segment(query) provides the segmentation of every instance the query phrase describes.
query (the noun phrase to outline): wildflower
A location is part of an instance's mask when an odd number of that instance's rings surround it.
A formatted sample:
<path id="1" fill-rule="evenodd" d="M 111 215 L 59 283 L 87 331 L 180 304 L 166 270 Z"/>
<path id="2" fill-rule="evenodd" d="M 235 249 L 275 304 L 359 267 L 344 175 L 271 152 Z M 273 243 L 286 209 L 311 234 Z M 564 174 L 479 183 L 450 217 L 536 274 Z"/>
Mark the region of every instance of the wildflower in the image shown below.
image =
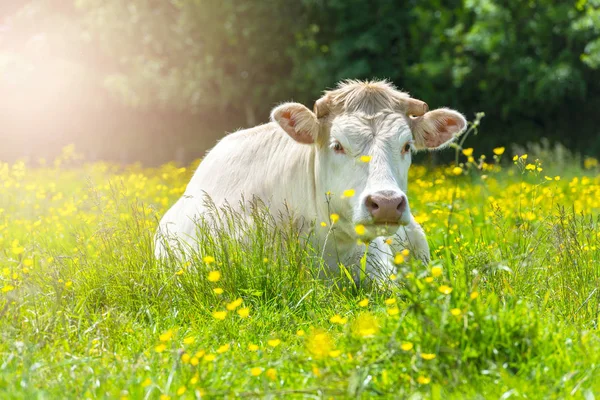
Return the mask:
<path id="1" fill-rule="evenodd" d="M 204 264 L 205 262 L 208 266 L 209 265 L 215 262 L 215 258 L 211 256 L 206 256 L 203 258 Z"/>
<path id="2" fill-rule="evenodd" d="M 305 331 L 301 329 L 299 329 L 298 331 L 297 329 L 296 335 L 301 337 L 305 335 Z"/>
<path id="3" fill-rule="evenodd" d="M 182 387 L 178 388 L 177 393 L 176 391 L 177 395 L 181 396 L 182 395 L 186 392 L 187 388 L 184 386 L 180 386 Z"/>
<path id="4" fill-rule="evenodd" d="M 199 363 L 199 358 L 194 356 L 190 360 L 190 364 L 193 366 L 197 366 Z"/>
<path id="5" fill-rule="evenodd" d="M 185 364 L 189 363 L 191 358 L 191 356 L 187 353 L 183 353 L 181 357 L 181 361 Z"/>
<path id="6" fill-rule="evenodd" d="M 6 293 L 11 291 L 15 289 L 15 287 L 9 284 L 8 284 L 2 287 L 2 293 Z"/>
<path id="7" fill-rule="evenodd" d="M 183 343 L 186 344 L 191 344 L 195 342 L 195 338 L 190 336 L 191 337 L 187 337 L 183 339 Z"/>
<path id="8" fill-rule="evenodd" d="M 432 277 L 427 277 L 424 279 L 426 283 L 432 283 L 434 280 L 434 278 Z"/>
<path id="9" fill-rule="evenodd" d="M 404 262 L 405 261 L 404 256 L 401 255 L 403 254 L 397 253 L 396 254 L 394 258 L 394 263 L 396 264 L 400 264 Z"/>
<path id="10" fill-rule="evenodd" d="M 479 293 L 477 292 L 472 292 L 470 295 L 470 299 L 473 300 L 477 299 L 479 295 Z"/>
<path id="11" fill-rule="evenodd" d="M 172 397 L 166 394 L 161 394 L 159 398 L 159 400 L 170 400 L 171 398 Z"/>
<path id="12" fill-rule="evenodd" d="M 454 308 L 450 310 L 450 313 L 454 316 L 459 316 L 461 314 L 461 310 L 458 308 Z"/>
<path id="13" fill-rule="evenodd" d="M 361 236 L 365 234 L 366 233 L 366 229 L 364 225 L 360 224 L 359 224 L 355 226 L 355 232 L 359 235 Z"/>
<path id="14" fill-rule="evenodd" d="M 173 335 L 173 334 L 172 330 L 169 330 L 163 333 L 159 336 L 159 340 L 162 342 L 167 342 L 171 340 Z"/>
<path id="15" fill-rule="evenodd" d="M 560 181 L 561 177 L 559 176 L 555 176 L 554 179 L 556 181 Z"/>
<path id="16" fill-rule="evenodd" d="M 399 310 L 398 307 L 392 307 L 394 308 L 389 308 L 387 311 L 388 315 L 393 316 L 397 315 L 399 314 Z"/>
<path id="17" fill-rule="evenodd" d="M 274 348 L 278 346 L 281 342 L 281 340 L 277 339 L 270 339 L 272 340 L 268 340 L 267 344 L 272 347 Z"/>
<path id="18" fill-rule="evenodd" d="M 527 154 L 523 154 L 523 155 L 519 157 L 522 158 L 524 160 L 525 160 L 529 157 L 528 156 Z"/>
<path id="19" fill-rule="evenodd" d="M 259 346 L 255 344 L 249 344 L 248 346 L 248 350 L 252 352 L 258 351 L 259 350 Z"/>
<path id="20" fill-rule="evenodd" d="M 152 384 L 152 380 L 150 378 L 146 378 L 141 384 L 142 387 L 146 387 Z"/>
<path id="21" fill-rule="evenodd" d="M 327 223 L 326 222 L 322 222 L 319 224 L 323 227 L 326 227 L 327 225 Z"/>
<path id="22" fill-rule="evenodd" d="M 208 362 L 213 361 L 216 359 L 216 355 L 212 354 L 206 354 L 208 355 L 204 356 L 204 360 Z"/>
<path id="23" fill-rule="evenodd" d="M 216 311 L 212 313 L 212 315 L 215 319 L 220 320 L 224 320 L 227 314 L 227 311 Z"/>
<path id="24" fill-rule="evenodd" d="M 366 163 L 368 163 L 371 159 L 372 157 L 367 155 L 363 155 L 360 157 L 360 161 Z"/>
<path id="25" fill-rule="evenodd" d="M 401 253 L 404 257 L 408 257 L 410 253 L 411 252 L 407 249 L 403 249 L 401 252 Z"/>
<path id="26" fill-rule="evenodd" d="M 462 174 L 463 170 L 461 167 L 457 166 L 452 169 L 452 173 L 457 176 Z"/>
<path id="27" fill-rule="evenodd" d="M 494 148 L 493 151 L 494 154 L 499 156 L 505 153 L 505 147 L 496 147 L 498 148 Z"/>
<path id="28" fill-rule="evenodd" d="M 249 315 L 250 309 L 247 307 L 243 307 L 245 308 L 242 308 L 237 311 L 238 315 L 242 318 L 247 318 Z"/>
<path id="29" fill-rule="evenodd" d="M 226 352 L 230 349 L 230 345 L 228 344 L 226 344 L 221 346 L 217 349 L 217 353 L 221 354 Z"/>
<path id="30" fill-rule="evenodd" d="M 72 281 L 69 281 L 65 282 L 65 288 L 68 289 L 71 287 L 72 287 L 73 283 Z"/>
<path id="31" fill-rule="evenodd" d="M 341 352 L 340 350 L 329 351 L 329 356 L 333 358 L 336 358 L 340 356 Z"/>
<path id="32" fill-rule="evenodd" d="M 343 317 L 339 316 L 341 315 L 336 314 L 330 318 L 330 321 L 331 323 L 343 325 L 343 324 L 347 323 L 348 319 L 349 318 Z"/>
<path id="33" fill-rule="evenodd" d="M 409 342 L 405 342 L 401 344 L 400 347 L 403 351 L 408 351 L 412 350 L 414 346 L 413 343 Z"/>
<path id="34" fill-rule="evenodd" d="M 214 288 L 213 291 L 215 294 L 219 295 L 223 294 L 224 290 L 221 288 Z"/>
<path id="35" fill-rule="evenodd" d="M 473 152 L 474 149 L 472 148 L 465 148 L 467 149 L 463 149 L 462 152 L 465 156 L 470 157 L 468 156 L 472 156 Z"/>
<path id="36" fill-rule="evenodd" d="M 533 164 L 530 163 L 526 165 L 525 169 L 528 170 L 535 170 L 536 168 L 537 167 Z"/>
<path id="37" fill-rule="evenodd" d="M 442 275 L 442 268 L 438 266 L 433 266 L 431 270 L 431 273 L 433 277 L 438 277 Z"/>
<path id="38" fill-rule="evenodd" d="M 372 337 L 377 334 L 380 328 L 378 320 L 370 313 L 366 312 L 367 313 L 362 313 L 357 317 L 352 326 L 352 330 L 355 335 L 361 337 L 365 338 Z"/>
<path id="39" fill-rule="evenodd" d="M 334 343 L 330 336 L 326 331 L 320 330 L 314 330 L 309 336 L 306 340 L 306 345 L 307 349 L 314 357 L 318 359 L 327 357 L 334 348 Z"/>
<path id="40" fill-rule="evenodd" d="M 239 298 L 232 302 L 227 304 L 226 307 L 229 311 L 232 311 L 239 307 L 242 303 L 244 301 L 240 298 Z"/>
<path id="41" fill-rule="evenodd" d="M 387 299 L 383 302 L 387 305 L 392 305 L 396 304 L 397 301 L 396 298 L 391 298 Z"/>
<path id="42" fill-rule="evenodd" d="M 211 282 L 216 282 L 220 280 L 221 278 L 221 273 L 218 271 L 210 271 L 208 275 L 208 281 Z"/>
<path id="43" fill-rule="evenodd" d="M 342 197 L 345 198 L 349 198 L 354 196 L 355 194 L 355 190 L 353 189 L 349 189 L 344 191 Z"/>
<path id="44" fill-rule="evenodd" d="M 422 385 L 426 385 L 430 383 L 431 382 L 431 378 L 423 376 L 419 376 L 417 379 L 417 382 Z"/>
<path id="45" fill-rule="evenodd" d="M 366 298 L 362 300 L 357 304 L 361 307 L 367 307 L 369 303 L 369 299 L 367 298 Z"/>
<path id="46" fill-rule="evenodd" d="M 447 295 L 451 293 L 453 289 L 450 287 L 446 285 L 441 285 L 438 289 L 439 292 Z"/>
<path id="47" fill-rule="evenodd" d="M 252 376 L 256 376 L 254 377 L 261 375 L 263 371 L 263 369 L 259 367 L 252 367 L 250 371 Z"/>
<path id="48" fill-rule="evenodd" d="M 273 368 L 269 368 L 265 373 L 265 374 L 269 379 L 273 381 L 276 380 L 277 376 L 277 373 L 275 369 Z"/>
<path id="49" fill-rule="evenodd" d="M 155 352 L 160 353 L 164 352 L 166 350 L 167 346 L 165 344 L 161 344 L 155 347 Z"/>
<path id="50" fill-rule="evenodd" d="M 391 245 L 393 243 L 393 239 L 391 238 L 387 238 L 385 241 L 385 242 L 387 245 Z"/>
<path id="51" fill-rule="evenodd" d="M 335 224 L 339 219 L 340 218 L 338 214 L 334 213 L 330 215 L 330 217 L 332 224 Z"/>
<path id="52" fill-rule="evenodd" d="M 432 360 L 437 357 L 436 356 L 436 355 L 432 353 L 421 353 L 421 358 L 425 360 Z"/>

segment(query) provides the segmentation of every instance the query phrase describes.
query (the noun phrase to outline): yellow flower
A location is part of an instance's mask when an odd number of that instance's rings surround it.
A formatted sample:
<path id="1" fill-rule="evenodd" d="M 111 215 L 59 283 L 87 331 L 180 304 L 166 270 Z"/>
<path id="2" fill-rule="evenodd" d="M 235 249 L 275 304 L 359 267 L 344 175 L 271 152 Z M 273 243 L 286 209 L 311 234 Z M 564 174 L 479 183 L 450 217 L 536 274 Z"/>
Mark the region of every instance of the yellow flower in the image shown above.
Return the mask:
<path id="1" fill-rule="evenodd" d="M 432 360 L 437 357 L 436 356 L 436 355 L 432 353 L 421 353 L 421 358 L 425 360 Z"/>
<path id="2" fill-rule="evenodd" d="M 393 316 L 398 315 L 399 313 L 399 309 L 396 307 L 392 307 L 394 308 L 389 308 L 387 311 L 388 315 Z"/>
<path id="3" fill-rule="evenodd" d="M 360 157 L 360 161 L 366 163 L 368 163 L 371 159 L 372 157 L 368 155 L 363 155 Z"/>
<path id="4" fill-rule="evenodd" d="M 146 378 L 141 384 L 142 387 L 146 387 L 152 384 L 152 380 L 150 378 Z"/>
<path id="5" fill-rule="evenodd" d="M 389 298 L 384 301 L 386 305 L 392 305 L 396 304 L 397 301 L 396 298 Z"/>
<path id="6" fill-rule="evenodd" d="M 427 277 L 424 279 L 426 283 L 430 283 L 434 281 L 434 278 L 432 277 Z"/>
<path id="7" fill-rule="evenodd" d="M 297 329 L 296 335 L 301 337 L 305 335 L 305 331 L 301 329 L 299 329 L 298 331 Z"/>
<path id="8" fill-rule="evenodd" d="M 340 350 L 329 351 L 329 356 L 333 358 L 336 358 L 340 356 L 341 352 Z"/>
<path id="9" fill-rule="evenodd" d="M 441 276 L 443 272 L 441 267 L 437 266 L 433 266 L 435 267 L 432 267 L 431 272 L 433 277 L 437 277 Z"/>
<path id="10" fill-rule="evenodd" d="M 357 336 L 365 338 L 373 337 L 375 335 L 379 332 L 380 326 L 378 321 L 370 312 L 366 312 L 360 314 L 352 324 L 352 332 Z"/>
<path id="11" fill-rule="evenodd" d="M 183 343 L 186 344 L 191 344 L 195 342 L 195 338 L 190 336 L 191 337 L 187 337 L 183 339 Z"/>
<path id="12" fill-rule="evenodd" d="M 340 217 L 339 216 L 338 214 L 334 213 L 330 215 L 331 222 L 334 224 L 338 221 Z"/>
<path id="13" fill-rule="evenodd" d="M 499 156 L 500 155 L 504 154 L 505 150 L 505 147 L 496 147 L 498 148 L 494 148 L 493 151 L 494 154 Z"/>
<path id="14" fill-rule="evenodd" d="M 322 222 L 319 224 L 323 227 L 327 227 L 327 223 L 326 222 Z"/>
<path id="15" fill-rule="evenodd" d="M 265 373 L 265 374 L 269 379 L 273 381 L 276 380 L 277 376 L 277 373 L 275 369 L 273 368 L 269 368 Z"/>
<path id="16" fill-rule="evenodd" d="M 216 282 L 220 280 L 221 278 L 221 273 L 218 271 L 210 271 L 208 275 L 208 281 L 212 282 Z"/>
<path id="17" fill-rule="evenodd" d="M 214 288 L 213 291 L 215 294 L 219 295 L 223 294 L 224 290 L 221 288 Z"/>
<path id="18" fill-rule="evenodd" d="M 401 253 L 404 257 L 408 257 L 410 253 L 411 252 L 407 249 L 403 249 L 401 252 Z"/>
<path id="19" fill-rule="evenodd" d="M 167 342 L 171 340 L 173 335 L 173 334 L 172 330 L 169 330 L 163 333 L 159 336 L 159 340 L 163 342 Z"/>
<path id="20" fill-rule="evenodd" d="M 242 303 L 244 301 L 240 298 L 239 298 L 232 302 L 227 304 L 226 307 L 229 311 L 232 311 L 239 307 Z"/>
<path id="21" fill-rule="evenodd" d="M 453 289 L 450 287 L 446 285 L 441 285 L 438 289 L 439 292 L 447 295 L 451 293 Z"/>
<path id="22" fill-rule="evenodd" d="M 248 350 L 254 352 L 259 350 L 259 346 L 255 344 L 249 344 L 248 346 Z"/>
<path id="23" fill-rule="evenodd" d="M 558 181 L 562 178 L 559 176 L 555 176 L 554 179 L 556 181 Z"/>
<path id="24" fill-rule="evenodd" d="M 422 385 L 425 385 L 430 383 L 431 382 L 431 378 L 422 376 L 420 376 L 417 378 L 417 382 Z"/>
<path id="25" fill-rule="evenodd" d="M 365 234 L 366 233 L 366 229 L 364 225 L 360 224 L 359 224 L 355 226 L 355 232 L 359 235 L 361 236 Z"/>
<path id="26" fill-rule="evenodd" d="M 178 388 L 177 393 L 176 391 L 177 395 L 181 396 L 182 395 L 186 392 L 187 388 L 184 386 L 180 386 L 182 387 Z"/>
<path id="27" fill-rule="evenodd" d="M 355 190 L 353 189 L 349 189 L 344 191 L 342 197 L 345 198 L 349 198 L 354 196 L 355 194 Z"/>
<path id="28" fill-rule="evenodd" d="M 205 256 L 203 259 L 204 263 L 208 264 L 209 265 L 215 262 L 215 258 L 211 256 Z"/>
<path id="29" fill-rule="evenodd" d="M 454 308 L 450 310 L 450 313 L 454 316 L 459 316 L 461 314 L 461 310 L 458 308 Z"/>
<path id="30" fill-rule="evenodd" d="M 339 316 L 341 315 L 336 314 L 330 318 L 330 321 L 331 323 L 343 325 L 343 324 L 347 323 L 348 319 L 349 318 L 343 317 Z"/>
<path id="31" fill-rule="evenodd" d="M 401 344 L 400 347 L 403 351 L 409 351 L 413 349 L 414 347 L 413 343 L 409 342 L 405 342 Z"/>
<path id="32" fill-rule="evenodd" d="M 217 353 L 221 354 L 226 352 L 230 349 L 230 345 L 228 344 L 226 344 L 221 346 L 217 349 Z"/>
<path id="33" fill-rule="evenodd" d="M 204 356 L 204 360 L 208 362 L 213 361 L 216 359 L 216 355 L 212 354 L 206 354 L 208 355 Z"/>
<path id="34" fill-rule="evenodd" d="M 463 149 L 462 152 L 465 156 L 470 157 L 468 156 L 472 156 L 473 152 L 473 148 L 465 148 L 467 149 Z"/>
<path id="35" fill-rule="evenodd" d="M 362 300 L 357 304 L 361 307 L 367 307 L 369 303 L 369 299 L 367 298 L 366 298 Z"/>
<path id="36" fill-rule="evenodd" d="M 306 340 L 306 347 L 309 352 L 317 359 L 321 359 L 327 357 L 329 354 L 329 352 L 334 350 L 334 345 L 333 341 L 327 331 L 321 330 L 313 330 Z"/>
<path id="37" fill-rule="evenodd" d="M 535 170 L 536 168 L 537 167 L 533 164 L 530 163 L 526 165 L 525 169 L 528 170 Z"/>
<path id="38" fill-rule="evenodd" d="M 473 300 L 478 298 L 479 294 L 479 293 L 475 291 L 476 292 L 472 292 L 470 295 L 470 299 Z"/>
<path id="39" fill-rule="evenodd" d="M 15 289 L 15 287 L 9 284 L 8 284 L 2 287 L 2 293 L 6 293 L 11 291 Z"/>
<path id="40" fill-rule="evenodd" d="M 529 157 L 528 156 L 527 154 L 523 154 L 523 155 L 519 157 L 522 158 L 524 160 L 525 160 Z"/>
<path id="41" fill-rule="evenodd" d="M 199 358 L 194 356 L 190 360 L 190 364 L 193 366 L 197 366 L 199 363 Z"/>
<path id="42" fill-rule="evenodd" d="M 252 367 L 250 371 L 252 376 L 256 376 L 254 377 L 261 375 L 263 371 L 263 369 L 259 367 Z"/>
<path id="43" fill-rule="evenodd" d="M 452 173 L 457 176 L 462 174 L 463 170 L 461 167 L 457 166 L 452 169 Z"/>
<path id="44" fill-rule="evenodd" d="M 404 262 L 405 260 L 401 253 L 396 253 L 395 257 L 394 258 L 394 263 L 396 264 L 400 264 Z"/>
<path id="45" fill-rule="evenodd" d="M 186 364 L 190 362 L 191 357 L 188 353 L 184 353 L 183 355 L 182 353 L 181 359 L 184 364 Z"/>
<path id="46" fill-rule="evenodd" d="M 160 395 L 159 400 L 170 400 L 171 398 L 172 397 L 166 394 L 161 394 L 161 397 Z"/>
<path id="47" fill-rule="evenodd" d="M 167 346 L 165 344 L 161 344 L 155 347 L 155 352 L 160 353 L 164 352 L 166 350 Z"/>
<path id="48" fill-rule="evenodd" d="M 391 245 L 393 243 L 393 239 L 391 238 L 387 238 L 385 241 L 385 242 L 387 245 Z"/>
<path id="49" fill-rule="evenodd" d="M 268 345 L 274 348 L 278 346 L 281 342 L 281 340 L 277 339 L 272 339 L 267 341 Z"/>
<path id="50" fill-rule="evenodd" d="M 212 315 L 215 319 L 220 320 L 224 320 L 227 314 L 227 311 L 216 311 L 212 313 Z"/>
<path id="51" fill-rule="evenodd" d="M 242 308 L 237 311 L 238 315 L 242 318 L 247 318 L 249 315 L 250 309 L 247 307 L 243 307 L 245 308 Z"/>

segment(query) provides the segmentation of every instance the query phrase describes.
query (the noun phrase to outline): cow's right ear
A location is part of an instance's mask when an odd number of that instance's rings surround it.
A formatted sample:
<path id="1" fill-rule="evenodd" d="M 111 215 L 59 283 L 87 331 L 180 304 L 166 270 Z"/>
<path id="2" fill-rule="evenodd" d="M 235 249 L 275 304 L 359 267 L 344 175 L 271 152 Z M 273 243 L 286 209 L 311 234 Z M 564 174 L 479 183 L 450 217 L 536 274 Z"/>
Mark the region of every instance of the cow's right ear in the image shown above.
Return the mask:
<path id="1" fill-rule="evenodd" d="M 285 103 L 273 109 L 271 116 L 272 121 L 276 122 L 288 135 L 298 142 L 305 144 L 313 144 L 317 139 L 319 132 L 319 122 L 315 114 L 302 104 L 296 103 Z"/>

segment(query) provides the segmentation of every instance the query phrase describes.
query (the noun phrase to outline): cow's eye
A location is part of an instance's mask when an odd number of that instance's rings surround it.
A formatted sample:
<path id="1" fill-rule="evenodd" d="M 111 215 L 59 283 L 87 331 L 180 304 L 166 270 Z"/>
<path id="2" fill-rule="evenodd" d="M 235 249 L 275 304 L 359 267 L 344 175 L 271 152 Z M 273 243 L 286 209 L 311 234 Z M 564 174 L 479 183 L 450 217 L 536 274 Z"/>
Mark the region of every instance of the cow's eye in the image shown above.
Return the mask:
<path id="1" fill-rule="evenodd" d="M 344 154 L 345 152 L 343 146 L 338 142 L 336 141 L 332 143 L 331 147 L 334 151 L 335 152 L 339 154 Z"/>
<path id="2" fill-rule="evenodd" d="M 410 152 L 411 148 L 411 147 L 410 143 L 406 143 L 403 148 L 402 150 L 402 154 L 405 154 Z"/>

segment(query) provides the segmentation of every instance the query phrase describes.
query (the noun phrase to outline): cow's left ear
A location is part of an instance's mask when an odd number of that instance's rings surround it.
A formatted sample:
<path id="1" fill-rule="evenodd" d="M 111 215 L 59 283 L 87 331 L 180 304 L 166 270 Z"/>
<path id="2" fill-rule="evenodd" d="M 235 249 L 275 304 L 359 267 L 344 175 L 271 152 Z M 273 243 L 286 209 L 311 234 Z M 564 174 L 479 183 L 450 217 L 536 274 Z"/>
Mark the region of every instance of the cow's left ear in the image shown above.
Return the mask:
<path id="1" fill-rule="evenodd" d="M 418 150 L 427 149 L 432 150 L 442 148 L 450 143 L 456 138 L 461 135 L 467 126 L 467 122 L 463 115 L 456 111 L 445 108 L 441 108 L 428 112 L 421 116 L 410 119 L 411 128 L 413 135 L 415 146 Z"/>
<path id="2" fill-rule="evenodd" d="M 296 103 L 285 103 L 273 109 L 271 113 L 271 119 L 275 122 L 291 137 L 299 143 L 308 144 L 316 143 L 319 132 L 319 122 L 315 114 L 302 104 Z"/>

